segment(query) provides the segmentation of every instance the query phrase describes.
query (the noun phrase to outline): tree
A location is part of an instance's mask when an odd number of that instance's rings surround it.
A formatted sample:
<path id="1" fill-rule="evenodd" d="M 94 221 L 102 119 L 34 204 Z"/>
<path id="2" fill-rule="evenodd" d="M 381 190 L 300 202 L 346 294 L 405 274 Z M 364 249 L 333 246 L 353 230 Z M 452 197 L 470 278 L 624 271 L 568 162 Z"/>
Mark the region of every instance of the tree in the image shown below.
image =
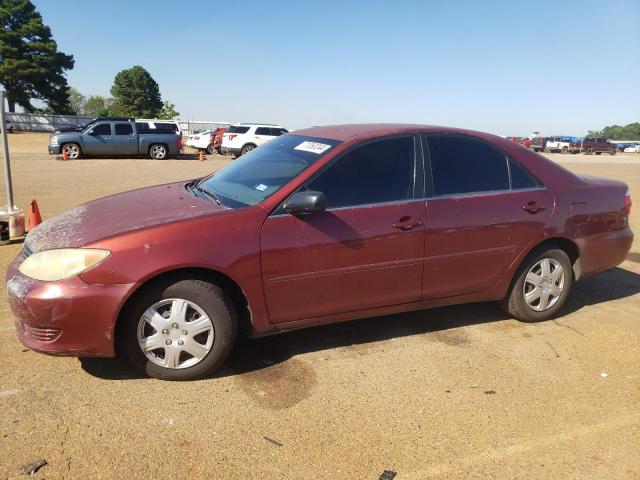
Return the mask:
<path id="1" fill-rule="evenodd" d="M 86 97 L 76 89 L 71 86 L 68 90 L 68 95 L 70 107 L 74 114 L 79 115 L 84 115 L 85 111 Z"/>
<path id="2" fill-rule="evenodd" d="M 71 113 L 68 96 L 68 85 L 63 71 L 73 69 L 74 63 L 73 56 L 58 51 L 56 42 L 52 39 L 50 28 L 43 24 L 41 16 L 29 0 L 0 0 L 0 81 L 7 93 L 9 112 L 15 112 L 16 103 L 28 111 L 35 111 L 30 100 L 37 99 L 44 101 L 48 110 L 58 113 Z"/>
<path id="3" fill-rule="evenodd" d="M 171 103 L 172 102 L 164 101 L 162 109 L 158 113 L 156 118 L 160 119 L 171 120 L 179 116 L 179 112 L 175 111 L 175 104 Z"/>
<path id="4" fill-rule="evenodd" d="M 117 114 L 112 110 L 113 99 L 109 98 L 105 98 L 101 96 L 97 95 L 89 96 L 85 103 L 84 107 L 83 114 L 88 116 L 95 117 L 116 116 Z"/>
<path id="5" fill-rule="evenodd" d="M 123 116 L 134 117 L 153 118 L 157 116 L 163 107 L 158 84 L 144 68 L 140 66 L 133 67 L 119 72 L 114 79 L 114 83 L 111 89 L 111 93 L 114 99 L 114 106 Z"/>
<path id="6" fill-rule="evenodd" d="M 612 140 L 636 140 L 640 139 L 640 125 L 639 121 L 634 123 L 631 123 L 624 126 L 614 125 L 605 127 L 599 131 L 589 131 L 587 137 L 603 137 Z"/>

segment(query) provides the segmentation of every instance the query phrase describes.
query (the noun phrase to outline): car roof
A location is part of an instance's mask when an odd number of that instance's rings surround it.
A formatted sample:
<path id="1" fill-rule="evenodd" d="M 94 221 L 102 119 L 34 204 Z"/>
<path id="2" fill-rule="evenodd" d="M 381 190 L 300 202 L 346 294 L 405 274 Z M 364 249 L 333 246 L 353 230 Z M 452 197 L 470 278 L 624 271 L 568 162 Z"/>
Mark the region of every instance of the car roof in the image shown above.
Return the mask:
<path id="1" fill-rule="evenodd" d="M 297 135 L 315 137 L 330 139 L 341 141 L 362 140 L 384 136 L 395 135 L 419 133 L 432 133 L 465 134 L 487 139 L 495 141 L 497 139 L 504 140 L 502 137 L 477 131 L 441 126 L 412 124 L 346 124 L 342 125 L 318 126 L 297 130 L 293 133 Z"/>

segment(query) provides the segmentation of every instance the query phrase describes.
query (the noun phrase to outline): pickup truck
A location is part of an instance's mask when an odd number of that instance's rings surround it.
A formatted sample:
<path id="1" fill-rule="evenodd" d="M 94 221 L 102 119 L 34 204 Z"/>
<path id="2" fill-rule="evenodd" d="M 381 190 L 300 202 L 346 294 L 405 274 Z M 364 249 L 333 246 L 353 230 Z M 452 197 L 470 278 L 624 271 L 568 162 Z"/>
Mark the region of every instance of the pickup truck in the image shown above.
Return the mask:
<path id="1" fill-rule="evenodd" d="M 115 156 L 119 155 L 138 156 L 144 156 L 148 155 L 153 159 L 161 160 L 180 153 L 182 142 L 181 136 L 177 129 L 160 128 L 153 122 L 137 122 L 132 120 L 120 121 L 110 121 L 93 122 L 80 132 L 71 132 L 55 133 L 50 137 L 48 148 L 49 154 L 59 155 L 65 152 L 69 159 L 76 159 L 82 156 Z"/>
<path id="2" fill-rule="evenodd" d="M 568 153 L 572 142 L 576 142 L 580 140 L 580 139 L 576 137 L 564 136 L 547 137 L 546 148 L 550 153 L 561 153 L 565 154 Z"/>
<path id="3" fill-rule="evenodd" d="M 604 152 L 612 155 L 616 155 L 616 146 L 609 142 L 605 138 L 597 137 L 592 138 L 585 138 L 579 141 L 573 142 L 570 143 L 569 150 L 572 153 L 579 153 L 590 154 L 595 153 L 597 156 Z"/>

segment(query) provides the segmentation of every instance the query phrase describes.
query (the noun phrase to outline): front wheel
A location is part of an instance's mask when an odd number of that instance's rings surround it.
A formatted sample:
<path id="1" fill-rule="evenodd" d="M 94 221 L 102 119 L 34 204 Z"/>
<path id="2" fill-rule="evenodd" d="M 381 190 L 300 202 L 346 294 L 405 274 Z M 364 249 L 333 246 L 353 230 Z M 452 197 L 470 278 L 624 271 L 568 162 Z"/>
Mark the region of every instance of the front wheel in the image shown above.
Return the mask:
<path id="1" fill-rule="evenodd" d="M 209 144 L 206 149 L 207 153 L 211 155 L 216 153 L 216 150 L 213 144 Z"/>
<path id="2" fill-rule="evenodd" d="M 562 147 L 561 152 L 562 154 L 566 154 L 568 153 L 568 149 L 565 145 L 565 147 Z"/>
<path id="3" fill-rule="evenodd" d="M 75 143 L 67 143 L 69 144 L 65 144 L 62 148 L 63 153 L 66 152 L 67 158 L 72 159 L 76 159 L 80 158 L 81 154 L 81 150 L 79 145 Z"/>
<path id="4" fill-rule="evenodd" d="M 609 153 L 613 156 L 614 155 L 616 155 L 617 151 L 616 149 L 611 149 Z"/>
<path id="5" fill-rule="evenodd" d="M 186 279 L 171 283 L 159 284 L 148 288 L 135 299 L 125 313 L 123 319 L 124 324 L 121 338 L 125 353 L 133 365 L 151 377 L 169 380 L 190 380 L 205 377 L 220 367 L 231 351 L 235 338 L 237 327 L 236 314 L 232 303 L 222 289 L 216 285 L 199 279 Z"/>
<path id="6" fill-rule="evenodd" d="M 162 160 L 167 158 L 168 154 L 168 150 L 166 146 L 162 144 L 155 144 L 150 146 L 149 154 L 152 159 L 158 160 Z"/>
<path id="7" fill-rule="evenodd" d="M 523 322 L 537 322 L 552 319 L 566 301 L 573 283 L 573 273 L 570 259 L 562 249 L 549 249 L 530 254 L 520 268 L 507 296 L 501 303 L 504 310 L 513 317 Z"/>

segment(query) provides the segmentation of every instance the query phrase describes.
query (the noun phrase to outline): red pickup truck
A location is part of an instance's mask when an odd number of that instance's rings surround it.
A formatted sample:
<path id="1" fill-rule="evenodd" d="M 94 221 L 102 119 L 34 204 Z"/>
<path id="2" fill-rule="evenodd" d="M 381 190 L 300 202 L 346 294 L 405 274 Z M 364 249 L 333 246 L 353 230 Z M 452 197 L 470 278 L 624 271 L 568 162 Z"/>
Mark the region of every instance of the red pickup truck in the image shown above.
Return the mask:
<path id="1" fill-rule="evenodd" d="M 592 138 L 585 138 L 580 141 L 570 143 L 569 150 L 572 153 L 579 153 L 590 154 L 595 153 L 597 156 L 604 152 L 612 155 L 616 155 L 616 148 L 614 144 L 610 143 L 607 139 L 599 137 Z"/>

